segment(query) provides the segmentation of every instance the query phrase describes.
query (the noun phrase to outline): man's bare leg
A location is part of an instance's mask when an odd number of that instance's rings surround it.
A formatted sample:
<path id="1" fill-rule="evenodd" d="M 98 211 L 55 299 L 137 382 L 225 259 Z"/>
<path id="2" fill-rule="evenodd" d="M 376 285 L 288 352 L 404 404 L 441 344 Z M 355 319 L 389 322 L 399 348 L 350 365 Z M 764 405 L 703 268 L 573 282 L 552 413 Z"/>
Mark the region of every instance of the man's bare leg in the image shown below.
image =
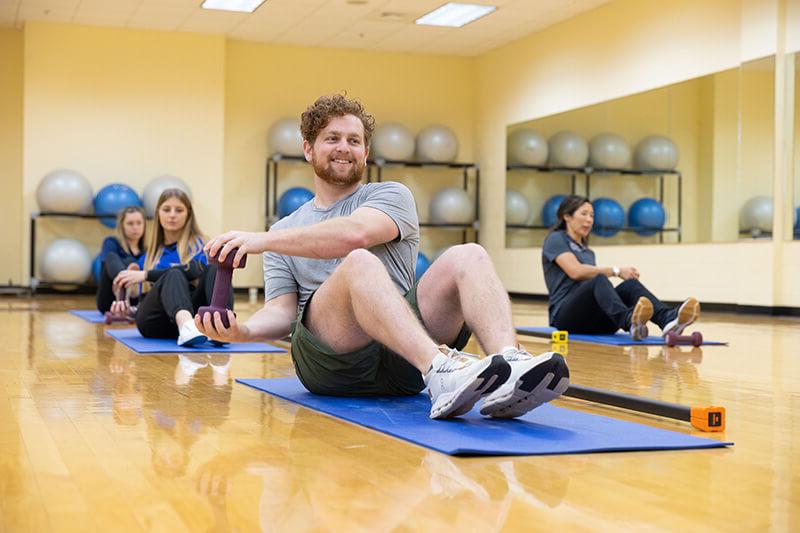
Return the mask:
<path id="1" fill-rule="evenodd" d="M 464 323 L 468 324 L 486 354 L 496 354 L 503 348 L 517 345 L 509 297 L 496 273 L 490 258 L 484 248 L 476 244 L 465 244 L 451 247 L 432 264 L 419 283 L 417 291 L 417 300 L 425 328 L 436 342 L 453 342 Z"/>
<path id="2" fill-rule="evenodd" d="M 424 374 L 430 369 L 432 360 L 439 352 L 437 343 L 428 335 L 410 307 L 391 280 L 384 266 L 376 256 L 360 248 L 350 253 L 315 293 L 305 313 L 306 327 L 335 351 L 345 353 L 360 349 L 375 340 L 404 357 Z"/>

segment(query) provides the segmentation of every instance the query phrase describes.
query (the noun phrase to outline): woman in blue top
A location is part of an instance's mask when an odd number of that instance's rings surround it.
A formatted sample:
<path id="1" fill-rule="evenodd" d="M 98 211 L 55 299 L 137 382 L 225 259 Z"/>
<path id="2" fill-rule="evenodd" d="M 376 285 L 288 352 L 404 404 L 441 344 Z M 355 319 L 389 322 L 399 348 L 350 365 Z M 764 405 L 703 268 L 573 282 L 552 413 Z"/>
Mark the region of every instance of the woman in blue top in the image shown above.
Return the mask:
<path id="1" fill-rule="evenodd" d="M 596 267 L 594 252 L 588 247 L 587 240 L 594 221 L 593 205 L 585 196 L 570 195 L 563 200 L 557 212 L 557 223 L 546 238 L 543 246 L 542 259 L 545 280 L 549 295 L 549 318 L 551 326 L 574 333 L 599 334 L 613 334 L 619 329 L 629 331 L 634 341 L 646 338 L 648 334 L 647 322 L 651 320 L 661 328 L 663 336 L 671 331 L 679 334 L 699 317 L 700 304 L 693 296 L 674 309 L 660 302 L 639 280 L 639 271 L 634 267 Z M 612 276 L 625 280 L 615 287 L 610 282 Z"/>
<path id="2" fill-rule="evenodd" d="M 119 273 L 132 265 L 136 268 L 137 261 L 145 252 L 145 211 L 139 206 L 130 206 L 121 210 L 117 215 L 116 236 L 107 237 L 103 242 L 100 254 L 102 267 L 96 297 L 97 308 L 102 314 L 110 310 L 112 304 L 116 298 L 112 285 L 114 280 Z"/>
<path id="3" fill-rule="evenodd" d="M 203 238 L 195 217 L 190 199 L 181 189 L 170 188 L 163 191 L 157 203 L 153 237 L 146 254 L 139 259 L 140 271 L 127 270 L 120 272 L 114 282 L 116 287 L 126 287 L 146 282 L 146 287 L 150 285 L 135 313 L 136 326 L 144 337 L 167 338 L 177 338 L 178 345 L 190 346 L 204 342 L 208 339 L 198 331 L 193 318 L 199 307 L 210 304 L 216 267 L 208 265 L 203 249 Z M 129 310 L 125 301 L 117 301 L 112 306 L 113 313 L 124 314 Z M 231 289 L 228 304 L 232 309 L 233 294 Z"/>

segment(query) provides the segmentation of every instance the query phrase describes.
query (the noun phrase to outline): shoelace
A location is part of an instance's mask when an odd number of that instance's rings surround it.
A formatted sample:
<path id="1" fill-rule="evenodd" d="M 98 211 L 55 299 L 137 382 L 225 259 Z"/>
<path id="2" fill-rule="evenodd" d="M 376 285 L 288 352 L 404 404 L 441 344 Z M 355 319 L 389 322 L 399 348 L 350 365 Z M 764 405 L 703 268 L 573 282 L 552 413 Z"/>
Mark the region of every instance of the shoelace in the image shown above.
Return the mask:
<path id="1" fill-rule="evenodd" d="M 480 359 L 478 356 L 466 352 L 462 352 L 454 348 L 447 347 L 447 352 L 446 354 L 447 360 L 438 367 L 437 370 L 444 370 L 454 368 L 458 366 L 462 366 L 466 363 L 471 363 Z"/>
<path id="2" fill-rule="evenodd" d="M 519 361 L 533 358 L 533 356 L 523 349 L 519 349 L 511 353 L 504 354 L 504 358 L 508 361 Z"/>

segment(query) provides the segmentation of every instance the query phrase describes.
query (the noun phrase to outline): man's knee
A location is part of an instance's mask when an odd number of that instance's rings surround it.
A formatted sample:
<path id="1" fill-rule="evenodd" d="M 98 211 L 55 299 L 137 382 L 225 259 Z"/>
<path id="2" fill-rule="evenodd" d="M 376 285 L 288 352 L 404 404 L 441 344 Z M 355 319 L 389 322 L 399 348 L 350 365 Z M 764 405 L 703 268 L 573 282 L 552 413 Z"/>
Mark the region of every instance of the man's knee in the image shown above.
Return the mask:
<path id="1" fill-rule="evenodd" d="M 365 249 L 357 249 L 348 253 L 345 257 L 337 270 L 349 274 L 354 274 L 361 276 L 372 270 L 377 268 L 385 270 L 385 267 L 378 257 Z"/>
<path id="2" fill-rule="evenodd" d="M 491 266 L 491 259 L 487 251 L 480 245 L 476 243 L 466 243 L 452 246 L 437 259 L 434 264 L 441 262 L 441 266 L 453 269 L 467 270 L 471 270 L 481 263 Z"/>

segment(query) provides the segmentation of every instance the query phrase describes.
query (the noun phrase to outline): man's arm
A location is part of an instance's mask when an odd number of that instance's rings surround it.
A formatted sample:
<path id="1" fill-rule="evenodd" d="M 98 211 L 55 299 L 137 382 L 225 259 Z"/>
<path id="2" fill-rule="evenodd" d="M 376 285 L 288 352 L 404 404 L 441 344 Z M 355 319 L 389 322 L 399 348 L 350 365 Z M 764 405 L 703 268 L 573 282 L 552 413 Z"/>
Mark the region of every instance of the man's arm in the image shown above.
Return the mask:
<path id="1" fill-rule="evenodd" d="M 238 324 L 232 311 L 227 311 L 230 324 L 229 328 L 224 327 L 218 312 L 214 313 L 213 321 L 210 314 L 206 314 L 201 321 L 199 314 L 195 316 L 195 322 L 199 331 L 211 339 L 226 342 L 255 342 L 277 340 L 283 338 L 291 332 L 291 325 L 297 314 L 297 293 L 288 293 L 271 299 L 267 302 L 243 324 Z"/>
<path id="2" fill-rule="evenodd" d="M 399 232 L 397 225 L 386 213 L 372 207 L 360 207 L 348 216 L 335 218 L 308 226 L 273 230 L 258 233 L 233 231 L 221 235 L 211 240 L 205 247 L 206 253 L 211 257 L 218 257 L 218 261 L 224 261 L 228 253 L 235 248 L 239 249 L 233 264 L 238 265 L 240 259 L 246 254 L 260 253 L 268 251 L 284 255 L 305 257 L 319 259 L 332 259 L 346 256 L 350 251 L 360 248 L 368 248 L 397 239 Z"/>

